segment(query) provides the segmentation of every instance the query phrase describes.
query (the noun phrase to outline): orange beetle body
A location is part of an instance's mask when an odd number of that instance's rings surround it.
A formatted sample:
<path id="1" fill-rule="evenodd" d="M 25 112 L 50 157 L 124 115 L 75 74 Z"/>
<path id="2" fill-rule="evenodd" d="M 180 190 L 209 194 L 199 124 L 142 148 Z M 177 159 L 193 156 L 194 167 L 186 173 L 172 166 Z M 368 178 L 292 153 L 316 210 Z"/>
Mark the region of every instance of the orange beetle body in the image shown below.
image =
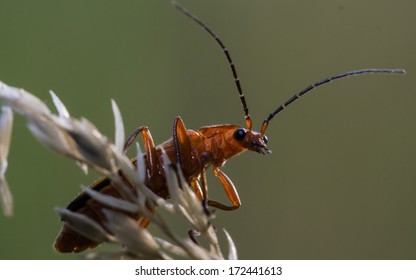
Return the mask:
<path id="1" fill-rule="evenodd" d="M 132 142 L 138 133 L 142 134 L 147 153 L 143 155 L 147 169 L 145 183 L 152 191 L 165 199 L 169 198 L 163 166 L 163 160 L 162 153 L 165 152 L 172 164 L 182 166 L 182 171 L 187 181 L 201 201 L 205 201 L 208 205 L 225 210 L 233 210 L 238 208 L 241 204 L 240 200 L 234 186 L 231 181 L 219 168 L 228 159 L 249 149 L 261 152 L 267 151 L 265 137 L 256 132 L 250 131 L 235 125 L 220 125 L 205 127 L 197 131 L 186 129 L 180 117 L 176 117 L 174 124 L 174 137 L 155 147 L 148 128 L 142 127 L 137 130 L 132 135 L 126 145 Z M 64 224 L 55 242 L 55 249 L 60 252 L 80 252 L 86 249 L 95 247 L 99 244 L 85 237 L 71 229 L 68 225 Z M 103 205 L 90 197 L 85 193 L 81 193 L 78 197 L 69 204 L 67 209 L 76 212 L 81 213 L 91 218 L 103 226 L 106 219 L 102 211 Z M 215 201 L 208 200 L 206 181 L 200 177 L 205 175 L 205 171 L 209 166 L 214 166 L 214 173 L 219 179 L 233 205 L 227 206 Z M 109 178 L 103 177 L 96 181 L 91 188 L 104 194 L 120 198 L 122 197 Z M 131 215 L 143 226 L 147 226 L 148 221 L 138 215 Z M 136 164 L 136 158 L 131 161 Z"/>

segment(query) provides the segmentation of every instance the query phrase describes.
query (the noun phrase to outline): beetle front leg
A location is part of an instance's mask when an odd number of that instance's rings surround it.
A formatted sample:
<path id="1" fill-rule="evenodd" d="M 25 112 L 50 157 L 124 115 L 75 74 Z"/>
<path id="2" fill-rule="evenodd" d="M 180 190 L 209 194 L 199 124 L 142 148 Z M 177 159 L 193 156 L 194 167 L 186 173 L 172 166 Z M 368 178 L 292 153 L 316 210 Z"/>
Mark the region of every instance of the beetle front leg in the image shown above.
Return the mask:
<path id="1" fill-rule="evenodd" d="M 234 185 L 232 182 L 225 173 L 221 171 L 218 167 L 214 167 L 214 173 L 217 177 L 222 185 L 225 191 L 228 198 L 229 198 L 233 205 L 232 206 L 228 206 L 216 201 L 209 200 L 208 205 L 219 209 L 229 211 L 238 209 L 241 205 L 241 201 Z"/>

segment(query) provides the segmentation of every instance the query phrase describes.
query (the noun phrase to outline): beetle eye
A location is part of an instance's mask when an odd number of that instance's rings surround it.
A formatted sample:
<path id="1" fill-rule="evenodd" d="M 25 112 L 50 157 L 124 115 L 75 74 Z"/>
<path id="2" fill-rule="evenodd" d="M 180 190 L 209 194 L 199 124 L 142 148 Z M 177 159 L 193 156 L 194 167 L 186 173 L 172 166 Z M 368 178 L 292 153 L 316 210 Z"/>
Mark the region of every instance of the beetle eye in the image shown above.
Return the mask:
<path id="1" fill-rule="evenodd" d="M 241 128 L 237 129 L 234 133 L 234 138 L 237 140 L 243 140 L 245 137 L 246 133 L 245 129 Z"/>
<path id="2" fill-rule="evenodd" d="M 264 135 L 263 138 L 263 142 L 267 145 L 268 140 L 267 136 Z"/>

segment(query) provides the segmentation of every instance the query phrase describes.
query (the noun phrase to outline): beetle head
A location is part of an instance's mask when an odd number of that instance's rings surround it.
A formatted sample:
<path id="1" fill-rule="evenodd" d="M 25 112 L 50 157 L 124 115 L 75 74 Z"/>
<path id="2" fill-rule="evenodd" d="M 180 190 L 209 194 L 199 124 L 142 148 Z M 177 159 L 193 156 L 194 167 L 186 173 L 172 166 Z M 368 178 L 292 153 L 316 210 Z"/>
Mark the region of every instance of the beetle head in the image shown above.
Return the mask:
<path id="1" fill-rule="evenodd" d="M 257 152 L 262 154 L 271 153 L 271 152 L 272 151 L 267 148 L 267 142 L 268 140 L 266 136 L 261 133 L 251 130 L 243 128 L 237 128 L 234 132 L 233 136 L 236 141 L 243 147 L 249 150 Z"/>

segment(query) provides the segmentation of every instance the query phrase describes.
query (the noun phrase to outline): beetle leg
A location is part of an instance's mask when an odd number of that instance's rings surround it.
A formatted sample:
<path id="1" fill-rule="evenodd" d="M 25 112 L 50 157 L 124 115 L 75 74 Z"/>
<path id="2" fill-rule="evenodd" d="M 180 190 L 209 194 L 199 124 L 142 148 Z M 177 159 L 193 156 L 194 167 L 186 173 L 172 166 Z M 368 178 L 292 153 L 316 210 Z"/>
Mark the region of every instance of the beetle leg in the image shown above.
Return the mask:
<path id="1" fill-rule="evenodd" d="M 139 126 L 141 127 L 136 128 L 126 141 L 123 148 L 123 152 L 125 153 L 134 142 L 134 141 L 137 137 L 140 134 L 138 133 L 143 133 L 143 130 L 148 130 L 148 128 L 144 126 Z"/>
<path id="2" fill-rule="evenodd" d="M 202 204 L 204 209 L 208 216 L 211 213 L 208 209 L 209 202 L 208 197 L 208 189 L 206 177 L 206 172 L 207 168 L 212 160 L 213 160 L 213 156 L 211 152 L 205 151 L 200 154 L 201 174 L 200 178 L 202 187 L 200 187 L 201 193 L 202 191 Z"/>
<path id="3" fill-rule="evenodd" d="M 127 140 L 124 146 L 124 152 L 128 151 L 127 150 L 132 144 L 138 135 L 141 134 L 143 139 L 144 145 L 146 152 L 146 158 L 145 163 L 147 171 L 146 174 L 150 174 L 150 178 L 153 178 L 157 173 L 157 161 L 158 163 L 155 145 L 152 138 L 151 134 L 147 126 L 142 126 L 135 129 L 135 130 Z"/>
<path id="4" fill-rule="evenodd" d="M 214 167 L 214 174 L 217 176 L 221 183 L 225 191 L 228 198 L 229 198 L 233 205 L 231 206 L 227 206 L 219 202 L 210 200 L 208 201 L 208 205 L 209 205 L 216 208 L 229 211 L 238 209 L 241 205 L 241 202 L 235 186 L 225 173 L 221 171 L 218 167 Z"/>
<path id="5" fill-rule="evenodd" d="M 203 194 L 201 188 L 201 186 L 199 184 L 197 179 L 195 179 L 191 181 L 190 185 L 193 191 L 199 200 L 202 201 L 203 199 Z"/>
<path id="6" fill-rule="evenodd" d="M 149 225 L 150 221 L 149 219 L 142 217 L 141 218 L 138 222 L 139 222 L 140 227 L 145 228 Z M 149 213 L 153 215 L 155 211 L 155 209 L 153 208 L 149 208 L 148 206 Z"/>
<path id="7" fill-rule="evenodd" d="M 206 172 L 205 174 L 206 169 L 204 167 L 201 175 L 202 193 L 203 198 L 202 201 L 202 205 L 206 214 L 209 216 L 211 213 L 208 208 L 209 203 L 208 196 L 208 190 L 206 176 Z"/>

